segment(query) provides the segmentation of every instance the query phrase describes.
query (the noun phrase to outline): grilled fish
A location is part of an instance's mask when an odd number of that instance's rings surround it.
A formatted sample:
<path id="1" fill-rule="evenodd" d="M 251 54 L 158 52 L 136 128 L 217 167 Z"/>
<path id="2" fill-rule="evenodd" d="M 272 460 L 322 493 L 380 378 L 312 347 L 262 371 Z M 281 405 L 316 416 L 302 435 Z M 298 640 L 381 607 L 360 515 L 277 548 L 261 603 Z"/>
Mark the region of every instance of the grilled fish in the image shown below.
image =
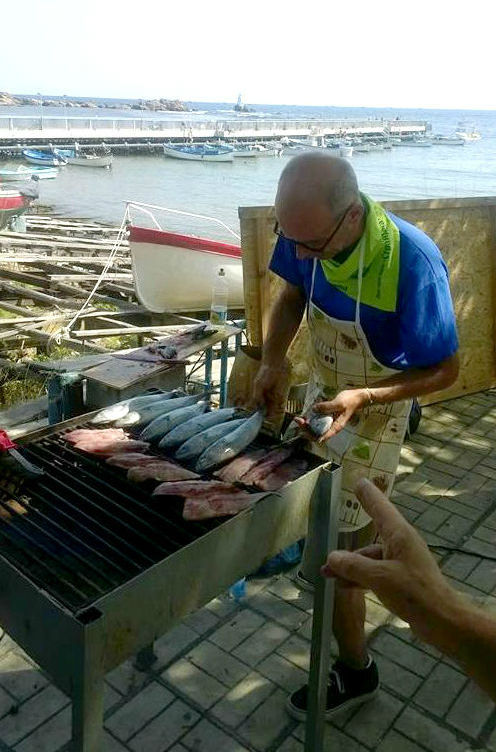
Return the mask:
<path id="1" fill-rule="evenodd" d="M 191 404 L 168 412 L 159 416 L 146 427 L 140 434 L 141 439 L 149 441 L 159 441 L 166 433 L 186 420 L 200 414 L 206 409 L 207 403 L 204 401 L 199 401 L 195 404 Z"/>
<path id="2" fill-rule="evenodd" d="M 297 448 L 297 442 L 293 442 L 277 448 L 265 454 L 265 457 L 257 463 L 241 477 L 241 482 L 247 485 L 253 484 L 257 485 L 259 481 L 270 475 L 276 468 L 290 458 Z"/>
<path id="3" fill-rule="evenodd" d="M 105 442 L 112 440 L 123 440 L 127 438 L 126 434 L 122 428 L 109 428 L 105 429 L 75 429 L 65 433 L 62 437 L 64 440 L 72 444 L 76 444 L 82 441 L 96 441 L 101 440 Z"/>
<path id="4" fill-rule="evenodd" d="M 112 422 L 116 420 L 124 418 L 130 410 L 136 410 L 166 399 L 170 399 L 180 393 L 177 389 L 174 391 L 151 395 L 146 395 L 130 398 L 111 405 L 101 410 L 92 418 L 91 423 L 95 425 Z"/>
<path id="5" fill-rule="evenodd" d="M 266 449 L 250 449 L 234 459 L 226 465 L 215 472 L 214 476 L 219 478 L 227 482 L 234 482 L 238 481 L 255 465 L 267 455 Z"/>
<path id="6" fill-rule="evenodd" d="M 127 469 L 139 466 L 148 465 L 158 461 L 157 457 L 153 455 L 147 455 L 135 452 L 124 453 L 120 453 L 114 454 L 106 459 L 106 463 L 112 466 Z"/>
<path id="7" fill-rule="evenodd" d="M 246 419 L 235 419 L 237 420 L 228 421 L 224 423 L 213 426 L 192 437 L 179 447 L 175 453 L 175 457 L 182 461 L 190 460 L 199 456 L 214 442 L 215 442 L 238 427 L 244 424 Z"/>
<path id="8" fill-rule="evenodd" d="M 202 497 L 186 497 L 183 511 L 183 518 L 186 520 L 201 520 L 216 517 L 236 514 L 252 505 L 260 496 L 238 490 L 230 494 L 219 494 L 215 492 L 211 492 Z"/>
<path id="9" fill-rule="evenodd" d="M 152 495 L 156 496 L 161 495 L 187 496 L 194 497 L 213 493 L 220 494 L 231 494 L 240 491 L 236 486 L 219 481 L 189 480 L 175 482 L 166 482 L 161 484 L 154 490 Z"/>
<path id="10" fill-rule="evenodd" d="M 179 445 L 208 428 L 225 422 L 232 419 L 238 413 L 237 408 L 225 408 L 212 411 L 199 416 L 196 416 L 182 423 L 168 433 L 159 444 L 163 448 L 167 448 Z"/>
<path id="11" fill-rule="evenodd" d="M 199 472 L 203 472 L 230 459 L 240 453 L 256 438 L 262 426 L 264 417 L 263 411 L 258 411 L 249 418 L 245 420 L 241 426 L 224 436 L 204 451 L 197 461 L 195 469 Z"/>
<path id="12" fill-rule="evenodd" d="M 138 452 L 148 448 L 149 444 L 145 442 L 136 440 L 124 439 L 126 440 L 110 440 L 105 443 L 101 441 L 97 442 L 88 440 L 82 441 L 75 445 L 76 448 L 86 453 L 108 457 L 115 454 L 127 452 Z"/>
<path id="13" fill-rule="evenodd" d="M 296 479 L 306 471 L 308 467 L 308 461 L 302 458 L 283 463 L 276 468 L 268 475 L 256 482 L 257 487 L 263 490 L 270 491 L 277 491 L 288 483 Z"/>
<path id="14" fill-rule="evenodd" d="M 171 400 L 163 401 L 153 405 L 148 405 L 136 411 L 140 413 L 140 419 L 136 425 L 139 426 L 144 426 L 150 423 L 157 418 L 169 412 L 194 404 L 200 400 L 201 400 L 203 395 L 191 395 L 189 396 L 177 397 Z"/>
<path id="15" fill-rule="evenodd" d="M 141 464 L 130 468 L 127 474 L 128 481 L 142 482 L 149 479 L 160 481 L 186 481 L 199 478 L 197 474 L 169 461 L 156 459 L 156 461 L 145 465 Z"/>

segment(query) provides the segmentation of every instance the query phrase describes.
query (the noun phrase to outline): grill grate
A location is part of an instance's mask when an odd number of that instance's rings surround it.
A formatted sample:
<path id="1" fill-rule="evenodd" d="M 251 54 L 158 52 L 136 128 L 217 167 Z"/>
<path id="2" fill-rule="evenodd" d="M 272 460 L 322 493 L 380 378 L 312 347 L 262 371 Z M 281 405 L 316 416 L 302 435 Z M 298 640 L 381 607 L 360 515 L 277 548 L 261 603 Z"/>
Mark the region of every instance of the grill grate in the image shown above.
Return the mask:
<path id="1" fill-rule="evenodd" d="M 100 459 L 86 455 L 64 442 L 61 433 L 55 433 L 24 444 L 23 452 L 28 459 L 45 470 L 45 475 L 37 482 L 26 482 L 16 490 L 4 479 L 0 484 L 0 542 L 3 555 L 34 582 L 75 613 L 87 607 L 97 599 L 203 535 L 223 522 L 222 518 L 194 522 L 182 520 L 182 500 L 171 497 L 151 497 L 151 491 L 157 483 L 136 484 L 127 481 L 125 471 L 107 465 Z"/>

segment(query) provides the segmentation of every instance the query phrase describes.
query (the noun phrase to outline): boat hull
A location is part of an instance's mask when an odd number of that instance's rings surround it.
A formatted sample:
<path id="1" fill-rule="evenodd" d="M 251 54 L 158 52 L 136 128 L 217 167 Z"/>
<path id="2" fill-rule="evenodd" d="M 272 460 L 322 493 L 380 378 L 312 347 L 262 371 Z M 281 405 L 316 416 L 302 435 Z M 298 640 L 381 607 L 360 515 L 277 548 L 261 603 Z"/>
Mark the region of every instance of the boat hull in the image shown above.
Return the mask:
<path id="1" fill-rule="evenodd" d="M 65 164 L 66 162 L 65 158 L 59 156 L 33 150 L 23 150 L 22 153 L 25 159 L 31 164 L 42 166 L 53 167 Z"/>
<path id="2" fill-rule="evenodd" d="M 164 145 L 163 148 L 165 156 L 177 159 L 192 161 L 223 162 L 233 162 L 233 152 L 229 151 L 224 153 L 196 153 L 184 151 Z"/>
<path id="3" fill-rule="evenodd" d="M 241 251 L 239 247 L 205 239 L 131 226 L 129 240 L 135 289 L 138 299 L 149 310 L 155 312 L 182 312 L 208 310 L 211 304 L 213 283 L 220 267 L 224 268 L 229 287 L 228 308 L 242 308 L 244 305 Z"/>
<path id="4" fill-rule="evenodd" d="M 20 167 L 16 170 L 0 169 L 0 182 L 12 182 L 30 179 L 34 174 L 40 179 L 52 179 L 58 176 L 58 168 L 42 167 L 34 168 Z"/>
<path id="5" fill-rule="evenodd" d="M 18 191 L 12 190 L 0 191 L 0 230 L 5 228 L 13 217 L 21 214 L 26 211 L 30 203 L 29 199 L 21 195 Z"/>

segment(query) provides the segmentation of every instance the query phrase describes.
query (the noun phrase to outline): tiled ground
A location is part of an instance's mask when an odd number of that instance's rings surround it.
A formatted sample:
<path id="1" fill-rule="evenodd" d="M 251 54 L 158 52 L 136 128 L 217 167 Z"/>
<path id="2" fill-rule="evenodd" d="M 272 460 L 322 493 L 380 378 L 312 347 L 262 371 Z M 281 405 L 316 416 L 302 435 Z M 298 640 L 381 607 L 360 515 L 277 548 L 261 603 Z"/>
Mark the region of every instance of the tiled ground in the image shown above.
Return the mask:
<path id="1" fill-rule="evenodd" d="M 291 574 L 249 582 L 247 598 L 240 605 L 225 597 L 218 598 L 156 642 L 157 659 L 150 672 L 139 672 L 129 661 L 108 675 L 106 685 L 106 752 L 277 752 L 302 752 L 305 729 L 287 715 L 284 708 L 287 692 L 304 681 L 308 663 L 311 622 L 311 598 L 294 587 Z M 448 402 L 426 409 L 419 431 L 405 446 L 394 494 L 395 501 L 430 543 L 440 547 L 435 550 L 446 574 L 455 585 L 491 608 L 496 602 L 496 563 L 479 555 L 496 554 L 496 393 L 489 392 Z M 380 667 L 382 690 L 377 700 L 345 714 L 327 727 L 326 749 L 330 752 L 421 752 L 460 752 L 471 749 L 496 751 L 496 713 L 492 704 L 463 674 L 456 665 L 413 638 L 406 624 L 394 618 L 370 595 L 368 599 L 367 625 L 372 651 Z M 70 750 L 70 701 L 37 670 L 22 651 L 6 635 L 0 642 L 0 752 L 52 752 Z"/>

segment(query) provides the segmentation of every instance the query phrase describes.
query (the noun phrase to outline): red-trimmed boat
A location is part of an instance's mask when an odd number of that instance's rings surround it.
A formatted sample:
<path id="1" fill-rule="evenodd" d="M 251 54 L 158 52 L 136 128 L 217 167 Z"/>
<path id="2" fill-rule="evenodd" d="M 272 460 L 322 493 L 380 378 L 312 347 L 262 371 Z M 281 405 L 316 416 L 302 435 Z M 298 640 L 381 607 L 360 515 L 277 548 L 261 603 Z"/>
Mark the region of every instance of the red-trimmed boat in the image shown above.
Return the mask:
<path id="1" fill-rule="evenodd" d="M 179 234 L 156 229 L 149 229 L 131 225 L 129 237 L 135 289 L 140 302 L 149 310 L 155 312 L 179 312 L 207 310 L 210 308 L 213 283 L 220 267 L 224 268 L 229 287 L 229 308 L 240 308 L 244 307 L 243 296 L 243 281 L 241 255 L 241 248 L 238 246 L 197 237 Z"/>
<path id="2" fill-rule="evenodd" d="M 25 188 L 18 190 L 13 189 L 7 190 L 0 188 L 0 230 L 5 229 L 8 225 L 10 221 L 14 216 L 18 216 L 26 211 L 29 207 L 31 203 L 37 196 L 37 189 L 32 190 L 33 195 L 31 195 L 31 186 L 27 185 Z"/>

